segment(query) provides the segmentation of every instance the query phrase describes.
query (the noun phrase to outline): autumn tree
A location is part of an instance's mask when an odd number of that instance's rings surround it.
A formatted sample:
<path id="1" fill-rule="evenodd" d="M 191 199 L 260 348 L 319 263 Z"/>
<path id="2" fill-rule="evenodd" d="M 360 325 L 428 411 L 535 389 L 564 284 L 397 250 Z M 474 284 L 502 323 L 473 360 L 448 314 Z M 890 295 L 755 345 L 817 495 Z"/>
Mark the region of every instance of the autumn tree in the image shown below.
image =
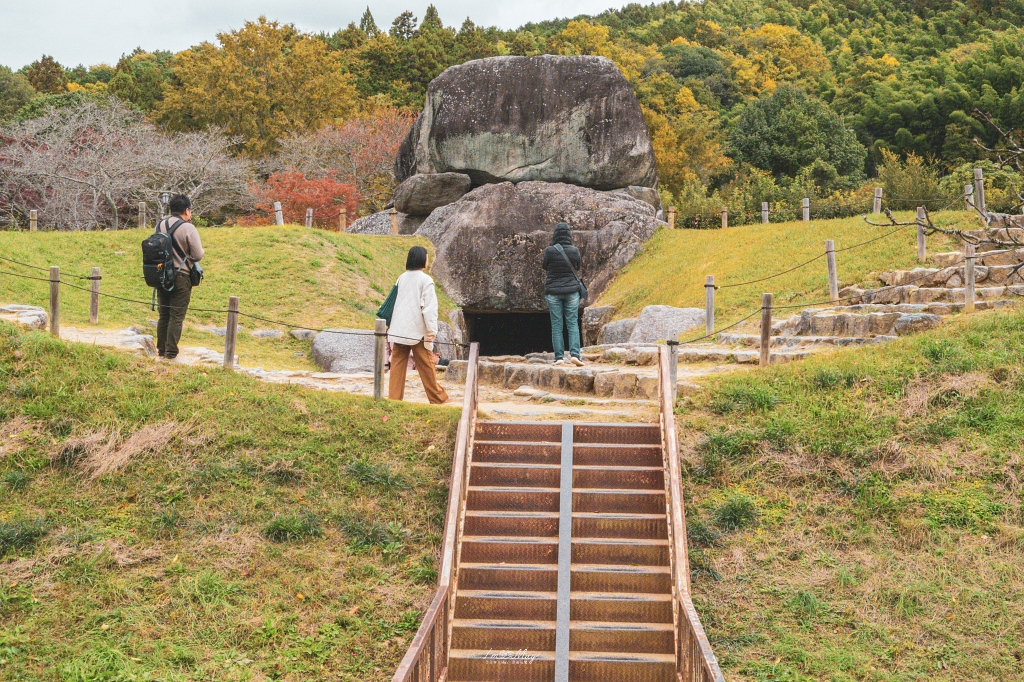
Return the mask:
<path id="1" fill-rule="evenodd" d="M 240 151 L 251 156 L 263 156 L 277 148 L 279 139 L 287 133 L 314 131 L 326 123 L 341 120 L 358 110 L 357 96 L 350 76 L 344 72 L 341 57 L 321 40 L 298 32 L 293 25 L 281 25 L 261 17 L 258 21 L 246 23 L 241 29 L 217 35 L 221 46 L 205 43 L 177 54 L 172 62 L 173 78 L 156 113 L 157 120 L 174 130 L 195 130 L 215 126 L 240 139 Z"/>
<path id="2" fill-rule="evenodd" d="M 138 48 L 130 55 L 122 56 L 117 65 L 115 71 L 108 84 L 109 91 L 120 99 L 134 105 L 144 112 L 151 112 L 159 105 L 163 98 L 163 87 L 170 79 L 172 74 L 170 64 L 173 56 L 170 52 L 160 51 L 150 53 Z"/>
<path id="3" fill-rule="evenodd" d="M 353 185 L 338 181 L 333 172 L 319 178 L 307 178 L 304 173 L 296 171 L 273 173 L 265 183 L 253 185 L 251 191 L 257 200 L 256 210 L 264 216 L 271 214 L 274 209 L 274 202 L 280 202 L 285 222 L 303 224 L 307 209 L 313 208 L 314 224 L 321 227 L 337 224 L 340 212 L 344 211 L 351 216 L 355 213 L 359 198 L 358 189 Z M 259 224 L 261 216 L 254 216 L 243 222 Z"/>
<path id="4" fill-rule="evenodd" d="M 68 80 L 63 67 L 51 56 L 45 54 L 41 59 L 34 62 L 25 69 L 25 77 L 37 92 L 55 94 L 66 91 Z"/>

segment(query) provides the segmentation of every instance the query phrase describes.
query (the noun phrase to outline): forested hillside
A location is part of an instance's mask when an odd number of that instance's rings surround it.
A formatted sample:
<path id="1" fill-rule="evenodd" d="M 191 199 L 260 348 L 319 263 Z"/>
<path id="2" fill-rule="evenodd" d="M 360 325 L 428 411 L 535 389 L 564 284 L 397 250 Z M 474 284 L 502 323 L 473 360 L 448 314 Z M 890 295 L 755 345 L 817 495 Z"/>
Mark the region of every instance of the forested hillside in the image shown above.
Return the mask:
<path id="1" fill-rule="evenodd" d="M 305 35 L 292 26 L 262 18 L 177 55 L 140 48 L 114 65 L 66 68 L 46 56 L 17 72 L 0 68 L 0 116 L 16 129 L 51 105 L 72 105 L 111 95 L 129 104 L 164 132 L 221 131 L 227 135 L 226 153 L 252 161 L 253 180 L 295 168 L 306 179 L 336 178 L 358 189 L 331 187 L 339 204 L 357 203 L 361 213 L 382 207 L 389 192 L 386 164 L 411 115 L 421 107 L 429 81 L 450 65 L 493 55 L 600 55 L 613 59 L 637 90 L 654 140 L 663 197 L 687 215 L 716 212 L 724 204 L 735 214 L 755 213 L 762 200 L 789 207 L 804 196 L 836 206 L 864 200 L 864 183 L 886 165 L 891 173 L 917 169 L 913 185 L 937 203 L 957 195 L 970 168 L 987 157 L 982 147 L 1003 144 L 997 125 L 1009 133 L 1024 128 L 1024 1 L 950 0 L 707 0 L 628 6 L 593 16 L 530 24 L 512 31 L 478 27 L 468 18 L 458 27 L 448 26 L 432 5 L 421 19 L 406 11 L 389 23 L 377 21 L 369 7 L 359 21 L 330 34 Z M 1020 173 L 1002 172 L 986 161 L 994 188 L 990 207 L 1009 211 L 1019 206 Z M 256 199 L 231 206 L 236 213 L 254 209 Z M 339 142 L 338 125 L 351 132 Z M 359 155 L 364 166 L 348 162 Z"/>

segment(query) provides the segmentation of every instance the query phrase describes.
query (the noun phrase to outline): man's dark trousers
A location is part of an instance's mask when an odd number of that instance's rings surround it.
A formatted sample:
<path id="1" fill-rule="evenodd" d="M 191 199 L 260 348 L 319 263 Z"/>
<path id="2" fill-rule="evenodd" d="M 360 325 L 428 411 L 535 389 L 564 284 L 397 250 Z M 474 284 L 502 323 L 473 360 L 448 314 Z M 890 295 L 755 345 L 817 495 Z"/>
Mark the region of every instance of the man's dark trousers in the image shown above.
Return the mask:
<path id="1" fill-rule="evenodd" d="M 178 345 L 181 336 L 183 324 L 190 301 L 192 288 L 189 273 L 178 273 L 173 291 L 169 292 L 158 289 L 159 317 L 157 328 L 157 346 L 159 356 L 169 359 L 174 359 L 179 353 Z"/>

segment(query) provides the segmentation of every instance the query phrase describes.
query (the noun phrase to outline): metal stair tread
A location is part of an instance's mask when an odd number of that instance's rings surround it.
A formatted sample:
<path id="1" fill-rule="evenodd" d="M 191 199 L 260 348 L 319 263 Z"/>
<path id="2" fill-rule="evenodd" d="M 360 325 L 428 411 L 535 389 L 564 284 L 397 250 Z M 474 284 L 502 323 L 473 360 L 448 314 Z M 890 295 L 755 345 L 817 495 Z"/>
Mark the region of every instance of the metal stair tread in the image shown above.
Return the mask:
<path id="1" fill-rule="evenodd" d="M 455 617 L 452 622 L 453 627 L 468 627 L 502 629 L 524 629 L 547 630 L 554 630 L 556 626 L 556 621 L 542 620 L 514 619 L 468 619 Z"/>
<path id="2" fill-rule="evenodd" d="M 553 600 L 557 598 L 557 592 L 553 591 L 525 591 L 503 590 L 458 589 L 458 597 L 467 597 L 497 599 L 534 599 Z"/>
<path id="3" fill-rule="evenodd" d="M 673 623 L 633 622 L 611 621 L 585 621 L 573 619 L 570 624 L 570 629 L 602 631 L 659 632 L 673 632 L 675 627 Z"/>
<path id="4" fill-rule="evenodd" d="M 664 468 L 660 466 L 645 466 L 623 465 L 579 465 L 573 464 L 573 470 L 602 471 L 656 471 L 661 472 Z"/>
<path id="5" fill-rule="evenodd" d="M 671 570 L 670 566 L 648 565 L 606 564 L 587 564 L 573 563 L 572 566 L 573 571 L 579 571 L 615 573 L 657 574 L 662 573 L 669 574 Z"/>
<path id="6" fill-rule="evenodd" d="M 631 546 L 635 545 L 658 546 L 668 546 L 670 542 L 666 539 L 628 538 L 616 537 L 574 537 L 570 540 L 575 543 L 598 545 L 618 545 Z"/>
<path id="7" fill-rule="evenodd" d="M 466 516 L 472 516 L 502 518 L 558 518 L 559 512 L 520 510 L 484 510 L 466 509 Z"/>
<path id="8" fill-rule="evenodd" d="M 602 601 L 656 602 L 671 601 L 673 596 L 669 593 L 631 593 L 609 592 L 583 592 L 573 590 L 570 595 L 570 599 Z"/>
<path id="9" fill-rule="evenodd" d="M 494 660 L 498 658 L 495 654 L 501 654 L 501 651 L 496 652 L 492 649 L 487 650 L 477 649 L 460 649 L 452 648 L 449 653 L 449 658 L 474 659 Z M 556 658 L 553 651 L 533 650 L 528 650 L 521 653 L 533 661 L 552 661 Z M 511 652 L 518 655 L 520 652 Z M 572 658 L 572 652 L 569 657 Z"/>
<path id="10" fill-rule="evenodd" d="M 661 520 L 665 519 L 665 514 L 655 514 L 628 512 L 603 512 L 581 511 L 574 511 L 572 515 L 574 519 L 578 518 L 610 520 Z"/>
<path id="11" fill-rule="evenodd" d="M 670 664 L 675 665 L 675 654 L 635 653 L 603 652 L 569 651 L 569 661 L 592 662 L 625 662 Z"/>
<path id="12" fill-rule="evenodd" d="M 575 495 L 579 493 L 596 494 L 621 495 L 625 494 L 634 495 L 640 494 L 649 495 L 656 494 L 665 495 L 665 490 L 661 488 L 581 488 L 573 486 L 573 494 Z"/>
<path id="13" fill-rule="evenodd" d="M 558 544 L 559 540 L 558 536 L 511 536 L 489 535 L 463 535 L 463 541 L 486 543 L 509 543 L 532 544 Z"/>
<path id="14" fill-rule="evenodd" d="M 561 469 L 559 464 L 528 463 L 518 462 L 473 462 L 471 466 L 475 467 L 499 469 L 504 468 L 529 469 Z"/>
<path id="15" fill-rule="evenodd" d="M 506 486 L 471 485 L 466 488 L 468 492 L 480 491 L 495 492 L 527 492 L 550 493 L 558 493 L 560 489 L 556 487 L 514 486 Z"/>

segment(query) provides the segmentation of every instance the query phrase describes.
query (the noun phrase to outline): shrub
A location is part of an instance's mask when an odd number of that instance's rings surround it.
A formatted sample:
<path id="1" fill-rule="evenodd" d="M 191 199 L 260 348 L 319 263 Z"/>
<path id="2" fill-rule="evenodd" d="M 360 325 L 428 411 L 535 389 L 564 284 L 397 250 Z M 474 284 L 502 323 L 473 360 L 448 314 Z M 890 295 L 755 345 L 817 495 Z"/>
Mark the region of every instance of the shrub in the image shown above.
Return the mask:
<path id="1" fill-rule="evenodd" d="M 350 215 L 355 215 L 359 200 L 359 193 L 354 184 L 338 182 L 334 170 L 319 178 L 308 178 L 303 172 L 285 171 L 272 174 L 265 183 L 253 185 L 251 191 L 256 200 L 256 210 L 262 214 L 250 217 L 242 222 L 246 224 L 259 224 L 274 219 L 274 202 L 281 202 L 284 221 L 288 223 L 304 224 L 307 209 L 312 208 L 314 225 L 322 227 L 332 226 L 338 223 L 339 211 L 344 210 Z"/>
<path id="2" fill-rule="evenodd" d="M 764 412 L 773 409 L 778 401 L 776 395 L 768 389 L 763 387 L 754 385 L 739 384 L 726 386 L 717 392 L 710 406 L 711 411 L 722 415 L 736 411 L 745 411 Z"/>
<path id="3" fill-rule="evenodd" d="M 341 529 L 351 539 L 350 546 L 355 550 L 367 550 L 375 547 L 393 550 L 396 545 L 401 547 L 410 533 L 398 522 L 391 522 L 383 523 L 356 517 L 349 517 L 342 520 L 339 525 Z"/>
<path id="4" fill-rule="evenodd" d="M 758 509 L 755 501 L 747 495 L 741 492 L 733 492 L 728 494 L 726 500 L 716 511 L 716 522 L 723 529 L 729 531 L 738 530 L 748 526 L 755 522 L 758 516 Z"/>
<path id="5" fill-rule="evenodd" d="M 3 478 L 4 484 L 8 489 L 14 492 L 18 492 L 26 488 L 31 479 L 30 475 L 22 469 L 17 469 L 6 473 Z"/>
<path id="6" fill-rule="evenodd" d="M 8 552 L 27 549 L 33 546 L 42 537 L 46 534 L 47 530 L 45 523 L 41 518 L 34 521 L 24 521 L 26 520 L 0 522 L 0 557 Z"/>

